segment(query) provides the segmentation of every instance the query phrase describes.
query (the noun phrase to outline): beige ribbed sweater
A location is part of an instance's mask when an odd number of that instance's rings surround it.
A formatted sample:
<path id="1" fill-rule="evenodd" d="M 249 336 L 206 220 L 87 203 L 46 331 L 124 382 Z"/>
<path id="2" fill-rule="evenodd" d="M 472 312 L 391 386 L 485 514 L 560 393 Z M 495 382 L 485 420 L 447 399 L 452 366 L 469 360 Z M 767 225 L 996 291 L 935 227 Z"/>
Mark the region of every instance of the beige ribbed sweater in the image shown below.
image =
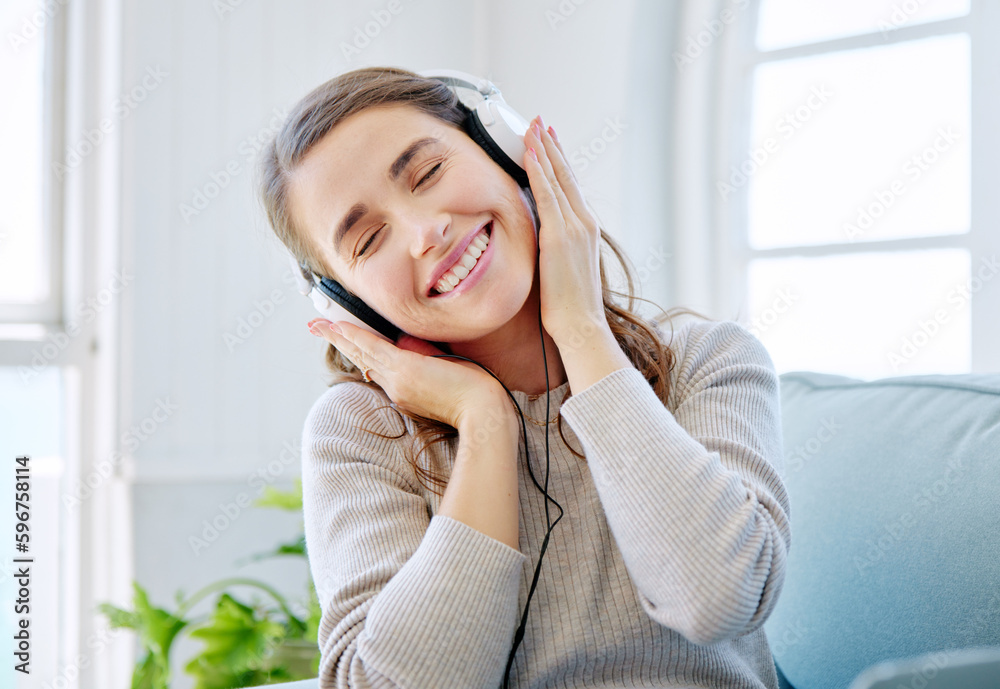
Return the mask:
<path id="1" fill-rule="evenodd" d="M 552 534 L 511 676 L 513 687 L 777 687 L 775 669 L 762 626 L 781 590 L 790 537 L 788 500 L 779 472 L 783 471 L 778 380 L 766 348 L 739 323 L 725 322 L 689 322 L 677 328 L 670 345 L 676 356 L 668 403 L 665 407 L 636 368 L 621 369 L 565 400 L 560 409 L 566 439 L 587 461 L 572 455 L 552 424 L 549 493 L 566 512 Z M 305 533 L 311 570 L 322 605 L 320 687 L 413 687 L 494 689 L 499 686 L 545 532 L 544 498 L 529 479 L 521 446 L 519 551 L 437 512 L 440 497 L 422 488 L 405 457 L 403 439 L 385 439 L 359 429 L 368 426 L 385 435 L 399 435 L 409 424 L 391 410 L 375 411 L 389 402 L 382 392 L 344 382 L 322 394 L 307 417 L 302 444 Z M 527 423 L 533 469 L 540 483 L 544 480 L 545 430 Z M 546 399 L 513 392 L 520 405 L 533 419 L 544 419 Z M 440 448 L 441 467 L 451 467 L 455 443 Z M 569 386 L 565 383 L 551 392 L 553 415 Z"/>

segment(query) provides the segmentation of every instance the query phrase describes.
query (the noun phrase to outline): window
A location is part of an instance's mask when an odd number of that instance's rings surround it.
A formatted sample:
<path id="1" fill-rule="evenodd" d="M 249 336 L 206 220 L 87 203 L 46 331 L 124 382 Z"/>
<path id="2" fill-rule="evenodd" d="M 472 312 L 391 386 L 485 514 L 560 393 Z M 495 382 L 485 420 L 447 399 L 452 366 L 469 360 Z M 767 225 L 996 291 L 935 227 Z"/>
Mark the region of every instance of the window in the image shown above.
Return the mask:
<path id="1" fill-rule="evenodd" d="M 15 557 L 31 558 L 29 609 L 25 612 L 7 611 L 10 635 L 25 618 L 31 627 L 29 676 L 7 670 L 20 687 L 41 687 L 56 680 L 55 670 L 68 646 L 66 604 L 75 602 L 61 576 L 78 568 L 65 539 L 74 519 L 59 501 L 66 488 L 66 458 L 76 454 L 67 448 L 67 414 L 72 396 L 66 391 L 76 362 L 61 338 L 62 268 L 60 221 L 60 184 L 51 178 L 46 164 L 61 139 L 55 135 L 61 120 L 54 105 L 61 101 L 57 91 L 60 24 L 53 7 L 47 13 L 35 2 L 17 0 L 0 4 L 0 26 L 4 26 L 4 53 L 0 61 L 0 89 L 6 105 L 0 110 L 0 157 L 6 164 L 0 168 L 0 407 L 0 435 L 6 470 L 0 484 L 4 496 L 15 496 L 14 458 L 27 455 L 28 540 L 22 543 L 26 550 L 5 556 L 0 577 L 4 602 L 18 599 L 16 572 L 26 564 L 13 562 Z M 3 520 L 8 533 L 15 534 L 13 509 Z"/>
<path id="2" fill-rule="evenodd" d="M 966 0 L 850 1 L 803 3 L 790 0 L 732 1 L 730 22 L 721 21 L 705 49 L 715 58 L 715 67 L 701 66 L 701 75 L 717 88 L 701 105 L 716 127 L 707 146 L 712 179 L 700 191 L 708 200 L 715 242 L 709 249 L 714 312 L 743 322 L 768 348 L 779 371 L 811 370 L 862 378 L 1000 370 L 995 313 L 1000 312 L 1000 245 L 996 228 L 997 204 L 989 190 L 1000 178 L 988 160 L 997 156 L 996 117 L 996 49 L 988 35 L 1000 29 L 997 9 Z"/>
<path id="3" fill-rule="evenodd" d="M 7 671 L 20 688 L 106 686 L 116 659 L 110 649 L 121 642 L 107 640 L 106 622 L 94 612 L 96 604 L 129 573 L 125 538 L 127 499 L 116 474 L 100 473 L 100 485 L 90 490 L 97 498 L 73 501 L 85 479 L 94 475 L 114 444 L 117 400 L 117 301 L 100 302 L 107 280 L 105 267 L 117 261 L 117 166 L 111 134 L 94 154 L 75 157 L 64 143 L 84 141 L 117 89 L 117 57 L 106 29 L 96 30 L 111 10 L 86 0 L 72 3 L 10 0 L 0 6 L 5 46 L 0 62 L 0 87 L 5 104 L 0 110 L 0 154 L 6 164 L 0 172 L 0 417 L 0 447 L 9 469 L 0 485 L 6 496 L 14 496 L 14 457 L 30 456 L 30 539 L 25 557 L 33 557 L 29 611 L 7 610 L 7 629 L 27 618 L 31 632 L 30 675 Z M 14 556 L 9 550 L 0 569 L 0 587 L 5 601 L 15 600 Z M 4 520 L 13 534 L 12 513 Z"/>
<path id="4" fill-rule="evenodd" d="M 44 161 L 48 159 L 46 148 L 54 142 L 46 133 L 52 122 L 49 117 L 52 79 L 47 79 L 47 62 L 52 60 L 51 32 L 44 29 L 49 16 L 38 10 L 37 3 L 11 0 L 0 7 L 0 26 L 5 27 L 5 54 L 0 63 L 0 90 L 7 104 L 0 112 L 0 158 L 10 163 L 0 168 L 0 190 L 3 212 L 0 222 L 0 323 L 35 322 L 53 322 L 58 320 L 59 294 L 59 253 L 53 230 L 56 219 L 52 213 L 51 194 L 47 194 Z"/>

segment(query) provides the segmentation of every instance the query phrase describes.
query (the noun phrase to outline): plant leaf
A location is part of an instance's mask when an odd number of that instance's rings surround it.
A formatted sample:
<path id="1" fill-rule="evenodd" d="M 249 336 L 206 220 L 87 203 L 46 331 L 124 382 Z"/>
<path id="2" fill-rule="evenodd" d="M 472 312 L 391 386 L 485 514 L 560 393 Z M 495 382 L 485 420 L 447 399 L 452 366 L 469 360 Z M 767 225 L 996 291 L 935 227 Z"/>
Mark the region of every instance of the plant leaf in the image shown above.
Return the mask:
<path id="1" fill-rule="evenodd" d="M 307 557 L 305 547 L 305 537 L 304 534 L 295 541 L 282 544 L 275 550 L 253 554 L 236 562 L 239 567 L 260 560 L 283 556 L 290 556 Z"/>
<path id="2" fill-rule="evenodd" d="M 134 612 L 122 609 L 108 603 L 102 603 L 98 605 L 98 610 L 108 618 L 111 628 L 127 628 L 137 630 L 140 625 L 140 620 L 138 615 Z"/>
<path id="3" fill-rule="evenodd" d="M 155 655 L 161 657 L 165 665 L 169 654 L 169 650 L 176 635 L 187 625 L 187 621 L 179 618 L 167 611 L 153 606 L 149 602 L 147 594 L 138 583 L 133 582 L 135 593 L 134 603 L 135 613 L 139 618 L 140 623 L 138 629 L 143 645 L 149 649 Z"/>
<path id="4" fill-rule="evenodd" d="M 285 637 L 285 626 L 267 618 L 266 614 L 258 620 L 252 608 L 237 601 L 228 594 L 223 594 L 208 624 L 191 632 L 190 636 L 200 639 L 206 644 L 201 653 L 184 668 L 193 674 L 207 671 L 206 666 L 229 668 L 236 676 L 247 670 L 266 667 L 274 648 Z M 208 682 L 209 676 L 205 674 L 204 679 Z"/>
<path id="5" fill-rule="evenodd" d="M 292 511 L 302 511 L 302 488 L 301 479 L 297 478 L 295 482 L 296 487 L 289 491 L 282 491 L 271 485 L 267 485 L 263 494 L 253 502 L 253 506 L 262 507 L 272 507 Z"/>
<path id="6" fill-rule="evenodd" d="M 124 610 L 108 603 L 100 603 L 97 608 L 108 617 L 110 625 L 114 628 L 124 627 L 135 630 L 145 654 L 136 664 L 132 678 L 131 689 L 168 689 L 170 671 L 169 666 L 169 656 L 170 648 L 177 634 L 187 625 L 186 621 L 164 610 L 150 604 L 147 593 L 137 582 L 133 581 L 133 611 Z"/>

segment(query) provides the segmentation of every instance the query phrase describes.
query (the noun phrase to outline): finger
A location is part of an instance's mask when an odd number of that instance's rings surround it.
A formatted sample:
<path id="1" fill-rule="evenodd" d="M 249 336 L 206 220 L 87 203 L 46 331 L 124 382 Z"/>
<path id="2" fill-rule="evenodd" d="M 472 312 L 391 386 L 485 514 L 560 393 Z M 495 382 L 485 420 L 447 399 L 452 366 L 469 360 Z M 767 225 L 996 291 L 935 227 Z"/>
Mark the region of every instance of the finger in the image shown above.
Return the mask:
<path id="1" fill-rule="evenodd" d="M 545 146 L 546 156 L 550 162 L 561 192 L 563 193 L 574 213 L 583 220 L 588 218 L 590 211 L 574 173 L 557 140 L 553 135 L 555 130 L 550 127 L 541 133 L 541 140 Z"/>
<path id="2" fill-rule="evenodd" d="M 551 137 L 562 158 L 562 160 L 567 162 L 566 167 L 573 179 L 575 179 L 575 170 L 568 163 L 568 157 L 565 153 L 557 134 L 552 126 L 548 126 L 547 131 Z"/>
<path id="3" fill-rule="evenodd" d="M 544 141 L 547 135 L 537 122 L 540 118 L 532 122 L 530 129 L 530 141 L 536 152 L 538 160 L 560 209 L 562 216 L 568 220 L 574 213 L 572 205 L 565 195 L 555 172 Z"/>
<path id="4" fill-rule="evenodd" d="M 560 170 L 565 172 L 567 178 L 576 182 L 576 178 L 574 170 L 568 161 L 568 157 L 565 153 L 557 134 L 552 126 L 548 126 L 545 130 L 559 154 L 554 153 L 550 154 L 554 161 L 558 163 L 554 168 L 561 178 Z"/>
<path id="5" fill-rule="evenodd" d="M 332 323 L 326 319 L 320 318 L 310 321 L 310 332 L 326 340 L 336 347 L 339 352 L 351 363 L 361 371 L 371 371 L 377 367 L 385 368 L 374 354 L 352 338 L 357 333 L 344 334 L 344 322 Z"/>
<path id="6" fill-rule="evenodd" d="M 353 345 L 363 358 L 366 364 L 373 368 L 377 366 L 390 371 L 396 371 L 395 361 L 400 350 L 384 339 L 366 330 L 345 321 L 339 321 L 335 324 L 339 327 L 341 337 Z"/>
<path id="7" fill-rule="evenodd" d="M 337 326 L 325 319 L 318 318 L 309 322 L 309 329 L 311 333 L 325 340 L 336 348 L 340 354 L 358 369 L 366 368 L 363 359 L 363 355 L 358 347 L 344 337 Z"/>
<path id="8" fill-rule="evenodd" d="M 528 174 L 529 182 L 535 201 L 541 226 L 550 227 L 565 225 L 559 201 L 539 161 L 535 156 L 537 152 L 536 147 L 531 147 L 524 155 L 525 169 Z"/>

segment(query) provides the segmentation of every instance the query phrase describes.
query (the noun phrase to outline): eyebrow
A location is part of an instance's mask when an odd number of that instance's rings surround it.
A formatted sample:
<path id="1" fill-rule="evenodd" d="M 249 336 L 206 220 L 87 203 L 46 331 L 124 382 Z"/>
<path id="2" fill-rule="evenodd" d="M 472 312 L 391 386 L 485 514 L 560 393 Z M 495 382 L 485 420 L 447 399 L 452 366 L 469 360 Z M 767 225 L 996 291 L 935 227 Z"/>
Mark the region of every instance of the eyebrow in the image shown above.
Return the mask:
<path id="1" fill-rule="evenodd" d="M 389 177 L 395 183 L 399 177 L 419 151 L 430 145 L 439 143 L 438 139 L 431 137 L 425 137 L 411 142 L 396 159 L 389 168 Z M 340 253 L 340 246 L 343 239 L 357 222 L 368 212 L 368 207 L 364 204 L 358 203 L 353 205 L 337 227 L 333 240 L 335 252 Z"/>

